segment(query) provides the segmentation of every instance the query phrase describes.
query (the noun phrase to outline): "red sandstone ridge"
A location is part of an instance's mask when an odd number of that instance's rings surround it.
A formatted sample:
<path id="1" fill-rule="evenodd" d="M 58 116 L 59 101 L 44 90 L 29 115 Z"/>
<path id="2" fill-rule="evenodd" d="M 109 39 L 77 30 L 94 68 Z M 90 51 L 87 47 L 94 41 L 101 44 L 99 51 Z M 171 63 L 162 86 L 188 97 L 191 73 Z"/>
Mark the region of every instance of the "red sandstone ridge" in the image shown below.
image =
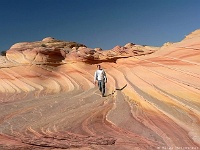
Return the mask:
<path id="1" fill-rule="evenodd" d="M 7 54 L 6 56 L 9 61 L 19 63 L 37 64 L 40 63 L 60 63 L 65 59 L 66 55 L 66 54 L 70 53 L 73 49 L 74 48 L 85 47 L 85 45 L 74 42 L 67 42 L 54 39 L 54 38 L 49 37 L 42 40 L 43 41 L 31 42 L 26 42 L 14 44 L 7 52 Z"/>
<path id="2" fill-rule="evenodd" d="M 99 48 L 91 49 L 93 48 L 87 48 L 85 45 L 74 42 L 66 42 L 49 37 L 42 40 L 43 41 L 31 42 L 26 42 L 14 44 L 7 52 L 6 58 L 11 62 L 17 63 L 30 64 L 56 64 L 77 61 L 85 62 L 90 63 L 108 61 L 116 61 L 117 58 L 134 56 L 139 55 L 145 55 L 151 53 L 152 53 L 158 49 L 159 48 L 153 47 L 149 47 L 137 45 L 133 45 L 127 44 L 124 46 L 117 46 L 115 47 L 111 50 L 103 51 Z"/>
<path id="3" fill-rule="evenodd" d="M 187 36 L 182 41 L 175 43 L 166 43 L 161 47 L 156 47 L 140 45 L 129 43 L 123 46 L 116 46 L 110 50 L 103 50 L 100 48 L 89 48 L 83 44 L 72 42 L 61 41 L 50 37 L 46 38 L 41 41 L 17 43 L 8 50 L 6 56 L 0 56 L 0 150 L 36 150 L 80 149 L 83 150 L 102 149 L 113 150 L 117 149 L 122 150 L 134 150 L 138 149 L 145 150 L 168 149 L 200 149 L 200 57 L 200 30 L 196 30 Z M 102 97 L 97 88 L 93 83 L 93 76 L 96 69 L 96 64 L 101 64 L 105 70 L 107 75 L 108 81 L 106 85 L 106 97 Z M 115 88 L 122 88 L 124 85 L 128 85 L 121 91 L 114 91 Z"/>

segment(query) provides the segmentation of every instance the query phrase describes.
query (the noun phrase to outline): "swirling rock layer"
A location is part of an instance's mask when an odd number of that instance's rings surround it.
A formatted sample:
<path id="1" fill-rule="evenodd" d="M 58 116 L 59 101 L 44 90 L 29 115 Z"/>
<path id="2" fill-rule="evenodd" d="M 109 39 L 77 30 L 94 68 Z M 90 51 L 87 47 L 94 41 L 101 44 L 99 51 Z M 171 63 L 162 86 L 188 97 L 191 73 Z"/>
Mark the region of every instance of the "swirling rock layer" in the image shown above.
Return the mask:
<path id="1" fill-rule="evenodd" d="M 1 57 L 0 82 L 0 149 L 20 149 L 52 149 L 56 150 L 61 149 L 81 149 L 85 150 L 92 149 L 117 149 L 124 150 L 141 149 L 145 150 L 166 149 L 178 149 L 182 148 L 193 149 L 200 149 L 200 56 L 200 36 L 199 29 L 189 35 L 182 41 L 178 43 L 166 44 L 160 48 L 141 46 L 129 43 L 124 46 L 117 46 L 111 50 L 107 51 L 87 48 L 86 46 L 75 43 L 66 47 L 66 43 L 58 41 L 52 38 L 47 38 L 42 41 L 48 47 L 42 46 L 40 42 L 18 44 L 14 45 L 8 52 L 6 57 Z M 97 63 L 100 63 L 107 73 L 108 81 L 106 88 L 106 97 L 101 97 L 100 93 L 93 83 L 93 76 Z M 115 91 L 115 88 L 121 88 L 127 84 L 127 86 L 121 91 Z"/>

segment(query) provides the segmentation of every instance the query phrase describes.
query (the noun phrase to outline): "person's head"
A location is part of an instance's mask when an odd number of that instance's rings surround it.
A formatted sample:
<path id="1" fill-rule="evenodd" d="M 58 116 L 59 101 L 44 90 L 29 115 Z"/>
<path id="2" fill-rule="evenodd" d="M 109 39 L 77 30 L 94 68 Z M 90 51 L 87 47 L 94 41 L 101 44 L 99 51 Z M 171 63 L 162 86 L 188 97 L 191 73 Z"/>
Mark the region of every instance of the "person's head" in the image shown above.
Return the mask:
<path id="1" fill-rule="evenodd" d="M 97 65 L 97 68 L 100 70 L 101 69 L 101 65 Z"/>

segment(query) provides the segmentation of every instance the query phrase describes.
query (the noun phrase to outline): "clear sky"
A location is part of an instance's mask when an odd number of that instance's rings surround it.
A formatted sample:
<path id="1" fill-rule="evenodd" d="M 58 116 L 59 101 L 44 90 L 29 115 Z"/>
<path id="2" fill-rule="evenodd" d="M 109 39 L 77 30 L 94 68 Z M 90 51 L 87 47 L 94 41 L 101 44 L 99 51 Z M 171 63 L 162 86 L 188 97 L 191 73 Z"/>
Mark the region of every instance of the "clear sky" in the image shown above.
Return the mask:
<path id="1" fill-rule="evenodd" d="M 121 45 L 122 46 L 129 42 L 144 45 L 160 46 L 167 42 L 177 42 L 182 40 L 184 36 L 195 30 L 200 28 L 200 0 L 0 0 L 0 51 L 9 49 L 14 44 L 20 42 L 25 42 L 38 41 L 50 36 L 62 40 L 79 42 L 91 48 L 100 47 L 104 49 L 110 49 L 117 45 Z"/>

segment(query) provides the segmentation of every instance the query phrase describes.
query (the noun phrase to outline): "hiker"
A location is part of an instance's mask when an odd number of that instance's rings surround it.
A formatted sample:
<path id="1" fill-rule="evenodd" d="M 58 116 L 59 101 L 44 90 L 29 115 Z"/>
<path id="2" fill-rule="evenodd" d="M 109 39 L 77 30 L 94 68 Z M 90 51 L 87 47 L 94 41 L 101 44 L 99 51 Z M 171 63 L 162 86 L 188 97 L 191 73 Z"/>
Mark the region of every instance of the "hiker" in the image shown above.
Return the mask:
<path id="1" fill-rule="evenodd" d="M 98 81 L 98 85 L 100 92 L 101 90 L 102 96 L 103 97 L 105 97 L 105 83 L 107 83 L 107 79 L 105 71 L 101 68 L 101 65 L 97 65 L 97 69 L 98 68 L 95 73 L 94 76 L 94 83 L 96 86 L 96 81 Z"/>

